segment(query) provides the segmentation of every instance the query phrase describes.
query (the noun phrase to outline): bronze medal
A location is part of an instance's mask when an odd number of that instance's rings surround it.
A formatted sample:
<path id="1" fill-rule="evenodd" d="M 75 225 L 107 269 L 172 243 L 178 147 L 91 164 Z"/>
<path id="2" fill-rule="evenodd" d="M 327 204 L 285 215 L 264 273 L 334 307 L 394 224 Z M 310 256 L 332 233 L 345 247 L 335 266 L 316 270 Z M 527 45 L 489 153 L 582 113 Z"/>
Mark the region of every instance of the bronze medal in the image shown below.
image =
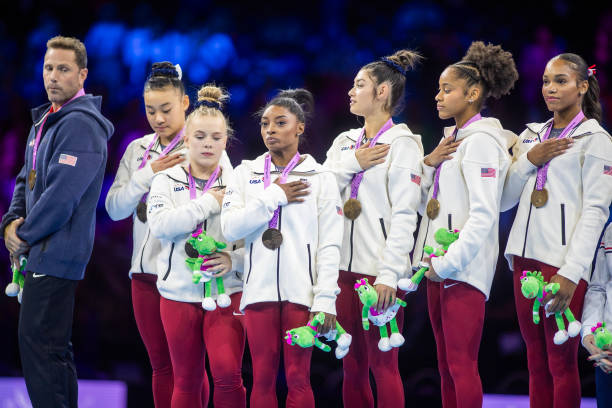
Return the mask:
<path id="1" fill-rule="evenodd" d="M 36 171 L 33 169 L 29 171 L 28 180 L 30 190 L 33 190 L 36 180 Z"/>
<path id="2" fill-rule="evenodd" d="M 547 203 L 548 199 L 548 194 L 547 190 L 544 188 L 541 190 L 533 190 L 531 197 L 531 203 L 537 208 L 539 208 L 543 206 Z"/>
<path id="3" fill-rule="evenodd" d="M 431 198 L 427 204 L 426 211 L 427 215 L 430 219 L 434 219 L 438 216 L 440 208 L 440 204 L 438 200 L 435 198 Z"/>
<path id="4" fill-rule="evenodd" d="M 137 218 L 143 223 L 147 222 L 147 207 L 146 202 L 140 201 L 137 206 L 136 211 Z"/>
<path id="5" fill-rule="evenodd" d="M 354 198 L 350 198 L 350 199 L 346 201 L 343 207 L 344 214 L 348 219 L 353 220 L 354 220 L 360 215 L 362 208 L 360 201 Z"/>
<path id="6" fill-rule="evenodd" d="M 277 249 L 281 246 L 283 239 L 282 233 L 278 229 L 274 228 L 269 228 L 262 234 L 262 242 L 265 247 L 271 250 Z"/>

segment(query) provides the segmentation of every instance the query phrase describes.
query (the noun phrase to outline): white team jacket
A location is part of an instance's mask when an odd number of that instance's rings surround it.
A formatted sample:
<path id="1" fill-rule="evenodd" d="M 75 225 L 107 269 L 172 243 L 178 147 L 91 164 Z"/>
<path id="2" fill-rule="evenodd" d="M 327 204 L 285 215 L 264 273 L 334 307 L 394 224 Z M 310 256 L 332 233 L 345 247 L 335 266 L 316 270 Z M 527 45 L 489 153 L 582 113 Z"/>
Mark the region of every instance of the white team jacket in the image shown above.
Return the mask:
<path id="1" fill-rule="evenodd" d="M 365 172 L 356 198 L 362 203 L 362 212 L 355 221 L 344 217 L 344 233 L 340 265 L 340 269 L 376 277 L 374 284 L 383 284 L 395 288 L 398 280 L 405 276 L 409 261 L 408 256 L 414 245 L 413 235 L 416 228 L 418 208 L 421 196 L 420 184 L 422 176 L 420 163 L 423 158 L 423 149 L 420 136 L 413 134 L 405 124 L 399 124 L 394 126 L 380 136 L 376 144 L 390 144 L 390 149 L 384 162 L 369 169 Z M 362 170 L 355 156 L 355 145 L 362 129 L 352 129 L 340 134 L 334 141 L 327 153 L 327 158 L 324 165 L 334 172 L 340 190 L 343 203 L 350 198 L 352 178 L 354 174 Z"/>
<path id="2" fill-rule="evenodd" d="M 199 223 L 203 223 L 202 228 L 217 241 L 228 243 L 225 251 L 229 252 L 232 262 L 232 271 L 223 276 L 226 294 L 230 295 L 242 290 L 243 250 L 235 248 L 234 243 L 224 238 L 220 226 L 220 206 L 211 194 L 202 194 L 201 188 L 197 186 L 197 198 L 191 201 L 187 173 L 181 164 L 155 174 L 148 199 L 148 218 L 152 235 L 160 240 L 161 248 L 157 258 L 158 279 L 157 284 L 160 294 L 167 299 L 184 302 L 201 302 L 204 297 L 204 282 L 195 285 L 192 281 L 192 272 L 184 262 L 187 257 L 184 247 L 186 242 Z M 233 170 L 231 166 L 222 166 L 222 173 L 213 186 L 221 186 L 231 182 Z M 213 280 L 212 289 L 213 299 L 217 297 L 216 285 Z"/>
<path id="3" fill-rule="evenodd" d="M 502 202 L 502 211 L 520 204 L 509 236 L 505 254 L 512 270 L 513 255 L 534 259 L 559 268 L 559 274 L 577 283 L 582 279 L 588 280 L 592 259 L 598 244 L 598 240 L 609 214 L 609 206 L 612 199 L 612 138 L 595 120 L 591 119 L 581 123 L 569 136 L 574 139 L 574 144 L 568 151 L 551 160 L 545 186 L 548 192 L 548 202 L 542 207 L 536 208 L 531 205 L 530 197 L 536 183 L 537 169 L 527 158 L 527 153 L 543 137 L 550 122 L 528 124 L 513 149 L 514 161 L 508 174 Z"/>
<path id="4" fill-rule="evenodd" d="M 444 162 L 440 173 L 438 198 L 440 209 L 437 218 L 431 220 L 425 212 L 425 206 L 433 194 L 435 168 L 423 164 L 424 175 L 422 185 L 424 192 L 420 211 L 423 215 L 413 256 L 413 266 L 416 267 L 423 257 L 423 245 L 439 246 L 434 239 L 435 231 L 441 228 L 460 230 L 459 239 L 449 247 L 448 252 L 442 257 L 432 258 L 432 264 L 437 274 L 442 278 L 465 282 L 483 292 L 488 299 L 498 257 L 498 232 L 500 204 L 505 178 L 511 162 L 509 150 L 518 137 L 512 132 L 503 128 L 498 119 L 487 117 L 472 123 L 466 127 L 458 130 L 456 141 L 463 140 L 451 159 Z M 444 128 L 444 137 L 451 137 L 456 126 Z"/>
<path id="5" fill-rule="evenodd" d="M 129 272 L 130 279 L 133 273 L 142 273 L 157 274 L 155 263 L 156 257 L 160 250 L 160 242 L 150 235 L 148 223 L 142 223 L 136 216 L 136 208 L 143 195 L 149 192 L 154 173 L 151 167 L 151 162 L 157 159 L 162 151 L 158 140 L 149 152 L 150 157 L 143 169 L 138 169 L 143 159 L 144 153 L 156 134 L 149 134 L 135 140 L 129 144 L 122 158 L 114 181 L 106 197 L 105 205 L 110 218 L 116 221 L 132 216 L 133 222 L 133 246 L 131 266 Z M 182 141 L 173 149 L 172 153 L 186 151 Z"/>
<path id="6" fill-rule="evenodd" d="M 592 333 L 591 328 L 595 326 L 598 322 L 605 322 L 608 329 L 612 329 L 612 224 L 609 224 L 605 232 L 597 254 L 595 266 L 588 289 L 586 293 L 582 317 L 582 337 Z"/>
<path id="7" fill-rule="evenodd" d="M 302 203 L 287 204 L 287 199 L 281 188 L 274 184 L 265 189 L 263 179 L 265 154 L 251 161 L 244 161 L 235 169 L 234 180 L 226 189 L 221 216 L 222 230 L 226 238 L 233 241 L 245 238 L 244 284 L 240 310 L 253 303 L 273 301 L 286 301 L 307 306 L 312 310 L 336 314 L 335 302 L 339 289 L 337 284 L 339 257 L 343 225 L 340 198 L 333 174 L 321 166 L 309 155 L 289 173 L 287 182 L 302 180 L 310 183 L 310 193 Z M 263 246 L 261 239 L 275 210 L 281 204 L 278 226 L 283 235 L 283 243 L 279 249 L 271 250 Z M 271 171 L 272 182 L 281 172 Z"/>

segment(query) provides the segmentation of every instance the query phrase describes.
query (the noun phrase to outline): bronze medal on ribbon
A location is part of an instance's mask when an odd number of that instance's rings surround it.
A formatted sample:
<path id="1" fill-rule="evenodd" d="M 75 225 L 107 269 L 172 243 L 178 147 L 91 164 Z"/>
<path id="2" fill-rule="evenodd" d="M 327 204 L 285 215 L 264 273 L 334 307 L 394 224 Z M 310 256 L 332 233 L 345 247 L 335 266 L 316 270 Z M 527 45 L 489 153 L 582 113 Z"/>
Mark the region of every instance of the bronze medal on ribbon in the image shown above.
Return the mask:
<path id="1" fill-rule="evenodd" d="M 140 201 L 137 206 L 136 211 L 137 218 L 143 223 L 147 222 L 147 207 L 146 202 Z"/>
<path id="2" fill-rule="evenodd" d="M 28 181 L 30 190 L 33 190 L 36 180 L 36 171 L 32 169 L 33 170 L 30 170 L 28 177 Z"/>
<path id="3" fill-rule="evenodd" d="M 282 233 L 278 229 L 274 228 L 269 228 L 262 234 L 262 242 L 265 247 L 271 250 L 277 249 L 281 246 L 283 239 Z"/>
<path id="4" fill-rule="evenodd" d="M 434 219 L 438 216 L 440 208 L 440 204 L 438 200 L 435 198 L 431 198 L 427 204 L 426 211 L 427 214 L 430 219 Z"/>
<path id="5" fill-rule="evenodd" d="M 545 205 L 548 199 L 548 194 L 547 190 L 544 188 L 541 190 L 533 190 L 531 197 L 531 203 L 537 208 L 539 208 Z"/>
<path id="6" fill-rule="evenodd" d="M 360 201 L 354 198 L 350 198 L 350 199 L 346 201 L 343 207 L 344 214 L 348 219 L 353 220 L 354 220 L 360 215 L 362 208 Z"/>

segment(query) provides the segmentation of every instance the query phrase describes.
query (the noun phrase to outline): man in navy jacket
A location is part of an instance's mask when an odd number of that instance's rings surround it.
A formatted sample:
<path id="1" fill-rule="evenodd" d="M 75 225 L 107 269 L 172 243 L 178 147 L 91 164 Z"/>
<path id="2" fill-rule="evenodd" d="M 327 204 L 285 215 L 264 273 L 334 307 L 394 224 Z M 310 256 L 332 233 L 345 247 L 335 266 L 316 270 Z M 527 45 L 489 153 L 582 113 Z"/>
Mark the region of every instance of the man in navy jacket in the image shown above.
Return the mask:
<path id="1" fill-rule="evenodd" d="M 50 102 L 32 110 L 33 125 L 30 131 L 25 152 L 25 163 L 18 175 L 10 207 L 0 225 L 6 245 L 14 262 L 23 254 L 27 255 L 26 275 L 20 312 L 18 334 L 22 367 L 29 395 L 34 407 L 77 407 L 77 381 L 70 339 L 73 319 L 74 299 L 77 282 L 82 279 L 93 248 L 96 209 L 101 189 L 107 157 L 107 142 L 114 130 L 113 125 L 100 113 L 101 97 L 84 94 L 83 87 L 88 72 L 85 46 L 77 38 L 55 37 L 48 41 L 43 70 L 44 85 Z"/>

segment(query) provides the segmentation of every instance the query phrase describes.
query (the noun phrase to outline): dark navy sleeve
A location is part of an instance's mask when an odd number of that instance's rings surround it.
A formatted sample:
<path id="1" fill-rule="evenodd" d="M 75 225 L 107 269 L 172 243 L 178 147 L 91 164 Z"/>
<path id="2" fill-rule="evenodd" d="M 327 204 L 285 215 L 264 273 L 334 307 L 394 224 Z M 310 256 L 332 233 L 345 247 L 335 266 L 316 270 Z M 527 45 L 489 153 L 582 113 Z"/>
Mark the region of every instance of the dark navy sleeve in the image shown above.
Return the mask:
<path id="1" fill-rule="evenodd" d="M 48 236 L 58 231 L 70 220 L 82 197 L 87 190 L 105 162 L 106 154 L 106 136 L 103 129 L 96 120 L 85 114 L 72 115 L 61 123 L 57 131 L 53 145 L 53 153 L 47 165 L 47 172 L 45 180 L 46 188 L 38 200 L 33 204 L 25 218 L 25 222 L 17 229 L 17 235 L 31 246 Z"/>
<path id="2" fill-rule="evenodd" d="M 0 239 L 3 239 L 5 229 L 12 221 L 21 217 L 26 218 L 26 212 L 25 190 L 26 178 L 26 165 L 24 164 L 17 176 L 12 198 L 8 211 L 3 215 L 1 224 L 0 225 Z"/>

